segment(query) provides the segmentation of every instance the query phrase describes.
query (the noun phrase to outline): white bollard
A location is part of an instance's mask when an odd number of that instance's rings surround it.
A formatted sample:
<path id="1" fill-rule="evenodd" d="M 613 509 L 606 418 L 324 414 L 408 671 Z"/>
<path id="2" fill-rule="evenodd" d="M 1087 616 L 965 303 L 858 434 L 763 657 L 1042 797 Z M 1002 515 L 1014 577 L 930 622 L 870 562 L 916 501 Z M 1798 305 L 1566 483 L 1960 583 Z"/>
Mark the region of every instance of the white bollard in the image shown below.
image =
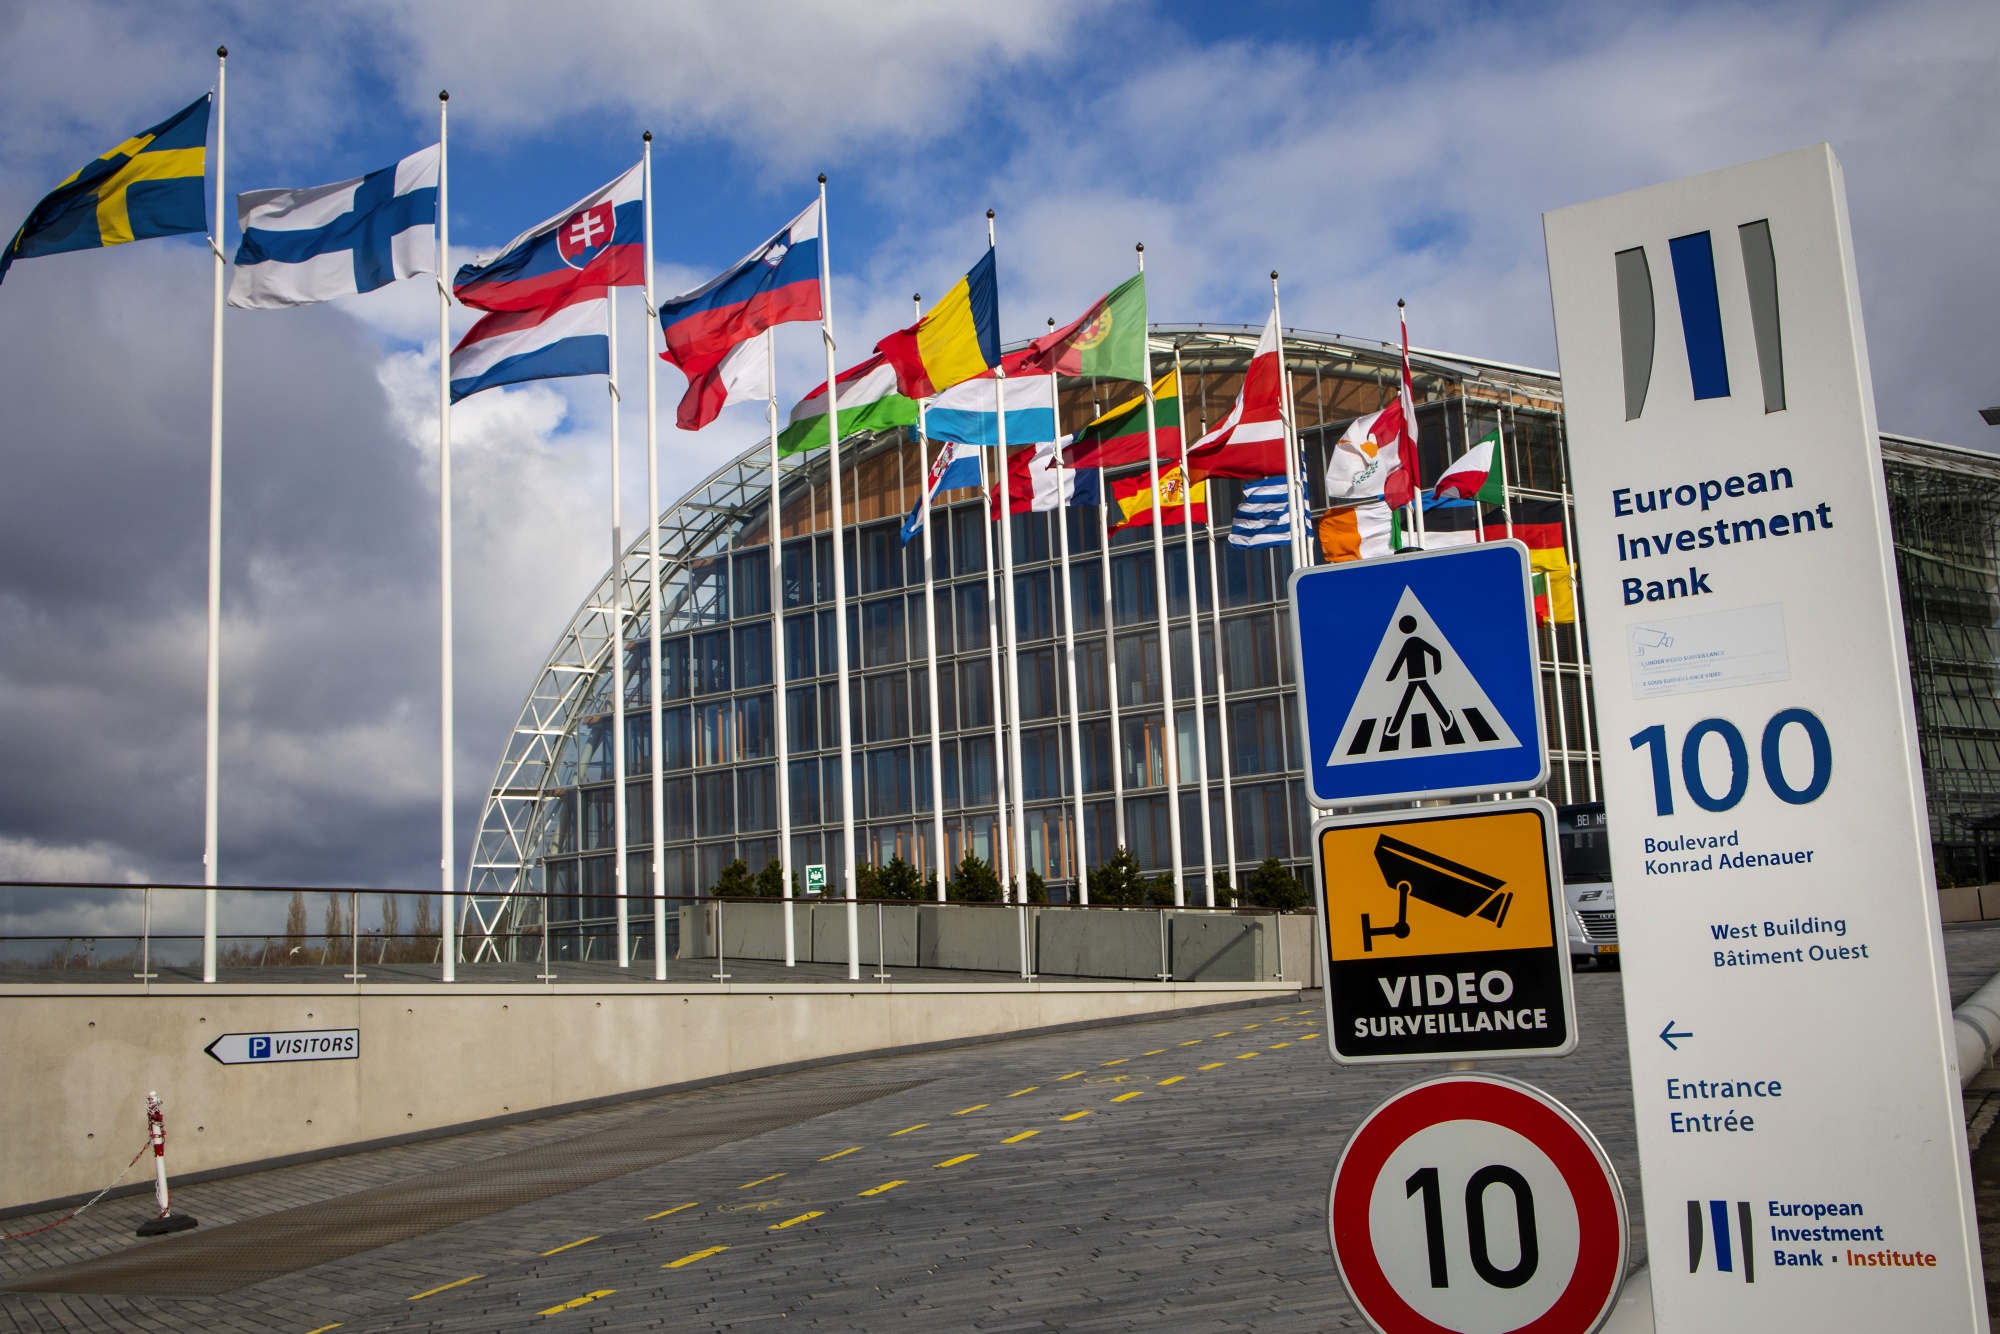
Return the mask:
<path id="1" fill-rule="evenodd" d="M 170 1193 L 165 1165 L 165 1135 L 163 1105 L 157 1090 L 147 1096 L 148 1131 L 154 1157 L 157 1216 L 147 1220 L 136 1229 L 137 1235 L 144 1237 L 165 1235 L 194 1228 L 199 1225 L 196 1219 L 184 1214 L 173 1214 L 170 1205 Z"/>

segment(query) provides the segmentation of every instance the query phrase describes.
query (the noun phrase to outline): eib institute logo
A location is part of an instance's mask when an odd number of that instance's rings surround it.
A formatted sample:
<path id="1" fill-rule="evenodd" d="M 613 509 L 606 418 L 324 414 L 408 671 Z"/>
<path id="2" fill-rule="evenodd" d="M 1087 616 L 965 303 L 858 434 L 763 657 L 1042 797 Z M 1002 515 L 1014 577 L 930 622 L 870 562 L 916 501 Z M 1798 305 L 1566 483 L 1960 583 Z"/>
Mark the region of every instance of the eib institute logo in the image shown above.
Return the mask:
<path id="1" fill-rule="evenodd" d="M 557 228 L 557 238 L 560 257 L 570 268 L 585 269 L 609 247 L 615 232 L 615 204 L 609 200 L 575 212 Z"/>

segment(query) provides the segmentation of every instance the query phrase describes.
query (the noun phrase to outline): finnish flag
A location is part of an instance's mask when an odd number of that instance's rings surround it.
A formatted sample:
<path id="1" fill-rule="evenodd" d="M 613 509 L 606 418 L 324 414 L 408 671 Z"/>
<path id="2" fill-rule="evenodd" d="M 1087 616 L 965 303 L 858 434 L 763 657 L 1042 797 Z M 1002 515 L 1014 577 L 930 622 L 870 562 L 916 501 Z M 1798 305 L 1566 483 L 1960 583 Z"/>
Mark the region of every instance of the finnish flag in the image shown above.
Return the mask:
<path id="1" fill-rule="evenodd" d="M 440 146 L 434 145 L 360 178 L 318 187 L 251 191 L 236 196 L 242 235 L 228 296 L 230 306 L 267 309 L 303 305 L 374 290 L 398 279 L 434 271 Z"/>

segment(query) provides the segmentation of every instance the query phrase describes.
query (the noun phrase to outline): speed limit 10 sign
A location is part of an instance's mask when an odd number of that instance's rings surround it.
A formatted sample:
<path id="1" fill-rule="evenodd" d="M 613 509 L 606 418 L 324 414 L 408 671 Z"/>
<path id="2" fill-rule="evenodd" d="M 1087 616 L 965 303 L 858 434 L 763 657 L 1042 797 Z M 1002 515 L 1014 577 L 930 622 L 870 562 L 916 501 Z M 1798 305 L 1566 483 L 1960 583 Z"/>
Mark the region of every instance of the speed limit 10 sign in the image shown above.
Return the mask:
<path id="1" fill-rule="evenodd" d="M 1377 1107 L 1355 1131 L 1336 1166 L 1329 1197 L 1329 1232 L 1340 1277 L 1364 1317 L 1382 1334 L 1515 1334 L 1590 1334 L 1609 1316 L 1623 1281 L 1628 1251 L 1626 1203 L 1615 1170 L 1594 1135 L 1562 1105 L 1527 1084 L 1489 1075 L 1449 1075 L 1412 1085 Z"/>

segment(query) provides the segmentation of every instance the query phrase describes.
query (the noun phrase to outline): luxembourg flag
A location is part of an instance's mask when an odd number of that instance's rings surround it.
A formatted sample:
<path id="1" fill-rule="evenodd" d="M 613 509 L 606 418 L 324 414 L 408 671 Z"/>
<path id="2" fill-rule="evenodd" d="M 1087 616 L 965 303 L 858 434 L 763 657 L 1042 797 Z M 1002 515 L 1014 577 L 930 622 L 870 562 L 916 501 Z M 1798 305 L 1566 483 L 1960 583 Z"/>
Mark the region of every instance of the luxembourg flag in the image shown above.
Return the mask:
<path id="1" fill-rule="evenodd" d="M 994 370 L 988 369 L 936 394 L 930 400 L 925 419 L 925 431 L 930 438 L 977 446 L 992 446 L 1000 443 Z M 1006 442 L 1010 445 L 1053 442 L 1057 434 L 1050 375 L 1016 375 L 1011 372 L 1024 363 L 1030 352 L 1026 349 L 1003 357 L 1002 365 L 1009 373 L 1002 383 L 1000 402 L 1004 404 Z"/>
<path id="2" fill-rule="evenodd" d="M 816 199 L 807 209 L 727 271 L 697 289 L 664 302 L 659 313 L 666 346 L 660 357 L 681 368 L 690 381 L 677 413 L 677 426 L 696 431 L 712 422 L 727 402 L 746 401 L 758 386 L 769 392 L 760 371 L 742 372 L 744 344 L 778 323 L 821 319 L 820 205 Z"/>
<path id="3" fill-rule="evenodd" d="M 548 378 L 610 373 L 608 288 L 644 283 L 642 169 L 637 166 L 567 210 L 522 234 L 502 250 L 459 269 L 453 292 L 464 305 L 489 312 L 472 327 L 451 354 L 451 395 L 454 402 L 491 387 Z"/>

